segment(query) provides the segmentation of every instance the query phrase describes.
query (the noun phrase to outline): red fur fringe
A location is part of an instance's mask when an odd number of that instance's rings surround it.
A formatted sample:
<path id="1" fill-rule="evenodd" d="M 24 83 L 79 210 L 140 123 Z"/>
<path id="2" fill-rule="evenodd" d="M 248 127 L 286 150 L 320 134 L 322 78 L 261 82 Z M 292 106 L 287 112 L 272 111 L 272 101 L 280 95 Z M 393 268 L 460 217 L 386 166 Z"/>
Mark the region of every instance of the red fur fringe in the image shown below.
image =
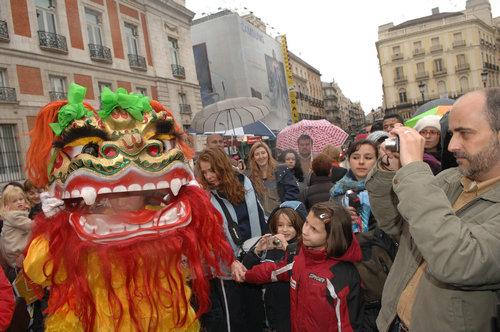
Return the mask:
<path id="1" fill-rule="evenodd" d="M 171 307 L 176 327 L 182 327 L 187 320 L 187 312 L 182 310 L 189 306 L 189 299 L 185 295 L 184 283 L 178 281 L 182 279 L 181 254 L 187 258 L 192 278 L 191 286 L 199 307 L 197 311 L 198 316 L 207 311 L 209 307 L 209 283 L 204 271 L 211 268 L 220 273 L 221 263 L 230 264 L 233 259 L 232 251 L 224 236 L 221 215 L 212 205 L 206 192 L 198 187 L 189 186 L 182 189 L 179 197 L 190 204 L 192 211 L 192 221 L 187 227 L 174 230 L 164 237 L 152 240 L 148 239 L 137 239 L 132 242 L 109 245 L 99 245 L 81 240 L 68 222 L 69 212 L 62 212 L 49 220 L 39 217 L 33 234 L 33 239 L 43 234 L 49 241 L 49 252 L 53 262 L 53 273 L 49 277 L 52 282 L 51 294 L 47 311 L 50 315 L 67 304 L 81 320 L 85 331 L 93 331 L 96 319 L 96 306 L 88 279 L 89 267 L 89 254 L 95 254 L 98 258 L 100 271 L 106 284 L 111 311 L 116 318 L 114 327 L 118 330 L 124 315 L 129 315 L 137 331 L 142 331 L 134 301 L 139 296 L 143 299 L 149 299 L 149 305 L 152 315 L 148 330 L 158 328 L 157 313 L 168 304 L 162 303 L 161 296 L 168 294 L 172 303 Z M 129 308 L 126 312 L 112 286 L 112 265 L 123 270 Z M 63 284 L 56 284 L 55 275 L 64 267 L 68 277 Z M 139 279 L 145 286 L 145 294 L 136 294 L 135 284 Z M 162 284 L 160 276 L 165 276 L 168 280 L 168 289 Z"/>
<path id="2" fill-rule="evenodd" d="M 57 122 L 57 115 L 61 107 L 67 104 L 67 100 L 52 102 L 44 106 L 40 111 L 37 116 L 34 128 L 29 132 L 31 143 L 27 151 L 26 164 L 26 171 L 28 177 L 36 187 L 41 188 L 45 187 L 48 183 L 47 165 L 55 135 L 48 123 Z M 84 106 L 89 110 L 94 111 L 90 104 L 84 103 Z"/>

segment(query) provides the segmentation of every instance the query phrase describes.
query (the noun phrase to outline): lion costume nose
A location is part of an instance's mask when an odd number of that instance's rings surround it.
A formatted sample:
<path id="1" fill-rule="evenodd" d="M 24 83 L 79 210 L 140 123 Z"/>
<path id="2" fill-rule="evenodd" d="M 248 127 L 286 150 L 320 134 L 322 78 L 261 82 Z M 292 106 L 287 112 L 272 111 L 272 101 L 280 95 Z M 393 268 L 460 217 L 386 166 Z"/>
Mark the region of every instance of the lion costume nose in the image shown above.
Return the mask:
<path id="1" fill-rule="evenodd" d="M 140 153 L 144 147 L 145 144 L 143 139 L 141 135 L 137 133 L 126 133 L 121 137 L 122 145 L 122 151 L 129 155 L 136 155 Z"/>

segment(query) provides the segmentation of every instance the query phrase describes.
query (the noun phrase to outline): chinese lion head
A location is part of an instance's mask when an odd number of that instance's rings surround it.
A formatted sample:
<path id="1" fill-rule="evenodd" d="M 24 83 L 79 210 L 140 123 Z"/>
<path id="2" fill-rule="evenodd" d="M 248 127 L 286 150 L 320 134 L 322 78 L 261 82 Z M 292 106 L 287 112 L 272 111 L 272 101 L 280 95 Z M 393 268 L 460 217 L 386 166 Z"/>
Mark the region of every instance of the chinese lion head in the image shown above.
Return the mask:
<path id="1" fill-rule="evenodd" d="M 39 216 L 24 264 L 25 273 L 33 282 L 51 287 L 46 325 L 47 330 L 195 330 L 199 328 L 197 316 L 209 307 L 207 276 L 211 270 L 220 271 L 220 262 L 230 262 L 232 254 L 224 238 L 220 214 L 211 206 L 208 196 L 196 183 L 187 162 L 193 155 L 183 138 L 183 133 L 170 112 L 159 103 L 141 95 L 131 94 L 120 88 L 115 92 L 105 88 L 101 96 L 101 106 L 98 112 L 84 102 L 85 88 L 72 83 L 68 93 L 68 100 L 51 103 L 41 110 L 31 134 L 31 145 L 28 150 L 27 167 L 29 176 L 38 187 L 47 186 L 51 196 L 64 202 L 64 208 L 52 217 Z M 190 303 L 191 287 L 195 295 L 198 310 L 196 314 Z"/>

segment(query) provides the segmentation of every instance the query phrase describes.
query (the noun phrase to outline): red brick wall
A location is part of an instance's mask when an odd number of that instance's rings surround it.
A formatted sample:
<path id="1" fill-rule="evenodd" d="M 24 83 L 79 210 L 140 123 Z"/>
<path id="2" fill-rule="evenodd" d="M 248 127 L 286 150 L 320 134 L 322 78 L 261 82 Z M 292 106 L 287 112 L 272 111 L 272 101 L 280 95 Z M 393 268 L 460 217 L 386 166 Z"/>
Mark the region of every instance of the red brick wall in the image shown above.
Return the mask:
<path id="1" fill-rule="evenodd" d="M 72 47 L 80 49 L 84 49 L 83 40 L 80 21 L 78 6 L 78 0 L 65 0 L 68 25 L 70 39 Z"/>
<path id="2" fill-rule="evenodd" d="M 78 74 L 74 74 L 74 79 L 75 83 L 85 87 L 87 88 L 86 97 L 84 98 L 88 99 L 93 100 L 95 99 L 93 87 L 92 77 L 88 75 Z"/>
<path id="3" fill-rule="evenodd" d="M 39 95 L 43 96 L 44 94 L 43 90 L 43 86 L 40 69 L 38 68 L 18 65 L 16 67 L 19 84 L 20 89 L 20 93 L 25 94 L 35 95 Z"/>
<path id="4" fill-rule="evenodd" d="M 138 11 L 134 9 L 129 7 L 122 4 L 120 4 L 119 7 L 121 13 L 134 18 L 138 20 L 139 18 Z"/>
<path id="5" fill-rule="evenodd" d="M 121 81 L 117 81 L 117 87 L 120 88 L 120 87 L 125 88 L 128 92 L 132 92 L 132 87 L 131 82 Z"/>
<path id="6" fill-rule="evenodd" d="M 156 86 L 151 86 L 151 95 L 153 100 L 158 100 L 158 90 Z"/>
<path id="7" fill-rule="evenodd" d="M 29 17 L 28 13 L 27 0 L 10 0 L 14 31 L 15 34 L 28 37 L 31 37 L 31 33 L 30 26 Z"/>
<path id="8" fill-rule="evenodd" d="M 149 39 L 149 35 L 147 25 L 146 17 L 142 12 L 141 15 L 141 19 L 142 27 L 144 35 L 145 45 L 147 59 L 148 65 L 151 65 L 152 67 L 153 63 L 151 53 L 150 43 Z"/>
<path id="9" fill-rule="evenodd" d="M 104 5 L 104 0 L 91 0 L 92 2 L 102 5 Z"/>
<path id="10" fill-rule="evenodd" d="M 106 2 L 108 13 L 109 22 L 111 30 L 111 35 L 114 53 L 114 57 L 124 59 L 124 53 L 121 32 L 120 28 L 121 24 L 118 15 L 117 5 L 115 0 L 106 0 Z"/>
<path id="11" fill-rule="evenodd" d="M 26 116 L 26 119 L 28 127 L 28 131 L 30 131 L 35 127 L 36 119 L 38 117 L 34 116 Z"/>

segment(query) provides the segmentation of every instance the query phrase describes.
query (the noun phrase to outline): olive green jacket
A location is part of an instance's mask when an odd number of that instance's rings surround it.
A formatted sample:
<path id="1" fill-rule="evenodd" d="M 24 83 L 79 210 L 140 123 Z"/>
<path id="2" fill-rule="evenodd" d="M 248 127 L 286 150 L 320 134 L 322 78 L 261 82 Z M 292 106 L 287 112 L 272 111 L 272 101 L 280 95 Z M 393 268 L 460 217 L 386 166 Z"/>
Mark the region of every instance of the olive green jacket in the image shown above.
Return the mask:
<path id="1" fill-rule="evenodd" d="M 495 308 L 500 287 L 500 184 L 496 184 L 489 190 L 463 207 L 455 213 L 451 207 L 462 191 L 461 174 L 455 169 L 449 169 L 433 177 L 429 166 L 423 162 L 414 162 L 395 172 L 386 172 L 377 168 L 372 171 L 365 183 L 369 193 L 372 211 L 381 229 L 391 235 L 400 237 L 399 250 L 386 281 L 382 297 L 382 308 L 377 320 L 377 325 L 380 331 L 387 332 L 396 315 L 396 310 L 400 295 L 423 259 L 428 263 L 427 268 L 416 290 L 410 327 L 410 331 L 420 332 L 439 331 L 489 331 L 490 320 L 495 314 Z"/>

